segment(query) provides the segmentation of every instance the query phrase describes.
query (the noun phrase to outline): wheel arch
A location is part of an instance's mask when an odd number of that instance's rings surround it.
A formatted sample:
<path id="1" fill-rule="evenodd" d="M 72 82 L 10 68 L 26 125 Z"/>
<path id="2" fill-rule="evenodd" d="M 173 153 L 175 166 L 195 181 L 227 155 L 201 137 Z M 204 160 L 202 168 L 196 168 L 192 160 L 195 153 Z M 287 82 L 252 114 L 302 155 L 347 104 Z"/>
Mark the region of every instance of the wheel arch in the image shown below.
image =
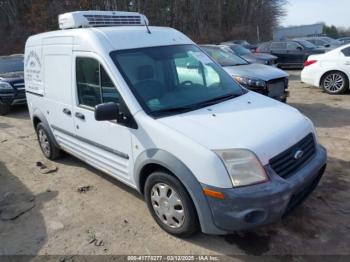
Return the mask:
<path id="1" fill-rule="evenodd" d="M 210 207 L 208 201 L 204 195 L 202 186 L 188 167 L 179 159 L 167 151 L 158 149 L 151 149 L 143 152 L 137 158 L 134 165 L 134 177 L 138 191 L 142 194 L 144 194 L 144 186 L 148 176 L 156 170 L 160 169 L 168 172 L 179 180 L 189 194 L 195 206 L 201 227 L 203 233 L 221 234 L 225 233 L 215 226 Z"/>
<path id="2" fill-rule="evenodd" d="M 48 133 L 48 134 L 52 140 L 54 144 L 57 148 L 61 148 L 60 147 L 57 142 L 54 135 L 46 118 L 44 114 L 38 110 L 37 110 L 33 112 L 32 121 L 35 130 L 36 132 L 37 126 L 40 122 L 41 123 L 43 124 L 45 128 Z"/>

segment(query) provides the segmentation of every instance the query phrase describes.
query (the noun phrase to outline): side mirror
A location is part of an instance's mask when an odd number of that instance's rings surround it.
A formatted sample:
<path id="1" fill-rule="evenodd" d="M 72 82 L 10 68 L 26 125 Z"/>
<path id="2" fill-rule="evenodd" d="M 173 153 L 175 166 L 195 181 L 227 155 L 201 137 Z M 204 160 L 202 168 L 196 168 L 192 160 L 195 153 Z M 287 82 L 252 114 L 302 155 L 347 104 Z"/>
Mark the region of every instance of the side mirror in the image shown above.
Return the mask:
<path id="1" fill-rule="evenodd" d="M 97 105 L 95 108 L 95 120 L 98 121 L 107 121 L 116 120 L 118 119 L 119 111 L 120 113 L 118 104 L 112 102 L 110 103 L 106 103 Z"/>
<path id="2" fill-rule="evenodd" d="M 325 44 L 324 47 L 329 48 L 330 46 L 330 44 Z"/>
<path id="3" fill-rule="evenodd" d="M 298 51 L 302 51 L 304 49 L 302 47 L 298 46 L 297 49 Z"/>

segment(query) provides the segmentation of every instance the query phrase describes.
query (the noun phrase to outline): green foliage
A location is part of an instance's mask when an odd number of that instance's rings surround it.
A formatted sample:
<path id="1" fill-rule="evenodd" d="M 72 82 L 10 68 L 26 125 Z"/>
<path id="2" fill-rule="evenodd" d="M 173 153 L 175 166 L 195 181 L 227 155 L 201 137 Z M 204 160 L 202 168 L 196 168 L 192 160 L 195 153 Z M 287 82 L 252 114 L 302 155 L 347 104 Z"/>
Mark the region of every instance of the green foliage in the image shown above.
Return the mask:
<path id="1" fill-rule="evenodd" d="M 340 37 L 340 32 L 339 34 L 338 28 L 333 25 L 331 26 L 325 26 L 324 29 L 324 34 L 325 34 L 330 37 L 335 38 L 335 39 Z"/>
<path id="2" fill-rule="evenodd" d="M 174 27 L 188 35 L 194 40 L 201 43 L 218 43 L 222 41 L 233 39 L 246 39 L 253 42 L 257 41 L 257 28 L 259 26 L 260 40 L 266 40 L 271 38 L 272 30 L 277 24 L 279 18 L 284 15 L 284 5 L 287 0 L 170 0 L 1 0 L 0 11 L 0 39 L 6 39 L 6 45 L 0 45 L 0 53 L 5 54 L 17 52 L 23 52 L 24 45 L 28 36 L 38 33 L 57 29 L 57 16 L 61 13 L 79 10 L 116 10 L 135 11 L 143 13 L 149 18 L 151 25 Z"/>

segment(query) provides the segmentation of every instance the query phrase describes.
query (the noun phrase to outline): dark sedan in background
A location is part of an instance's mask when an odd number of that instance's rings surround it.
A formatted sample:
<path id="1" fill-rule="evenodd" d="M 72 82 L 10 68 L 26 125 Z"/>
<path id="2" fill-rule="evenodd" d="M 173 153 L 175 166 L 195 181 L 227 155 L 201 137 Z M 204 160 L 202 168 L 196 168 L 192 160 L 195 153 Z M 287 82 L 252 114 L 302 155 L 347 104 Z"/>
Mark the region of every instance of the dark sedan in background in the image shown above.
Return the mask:
<path id="1" fill-rule="evenodd" d="M 249 62 L 252 63 L 262 64 L 269 65 L 275 65 L 275 61 L 277 60 L 277 57 L 269 54 L 257 53 L 253 53 L 249 50 L 242 46 L 237 44 L 226 44 L 235 54 L 243 58 Z"/>
<path id="2" fill-rule="evenodd" d="M 229 41 L 221 43 L 223 45 L 232 44 L 236 44 L 241 46 L 251 51 L 251 52 L 255 52 L 255 51 L 258 46 L 250 43 L 246 40 L 231 40 L 233 41 Z"/>
<path id="3" fill-rule="evenodd" d="M 290 40 L 286 41 L 273 41 L 262 43 L 257 49 L 257 53 L 266 53 L 271 54 L 279 58 L 275 61 L 279 67 L 286 68 L 303 68 L 304 63 L 310 55 L 316 54 L 320 54 L 325 53 L 325 50 L 317 48 L 316 46 L 309 42 L 305 40 Z"/>
<path id="4" fill-rule="evenodd" d="M 23 55 L 12 55 L 10 56 L 4 56 L 0 57 L 0 115 L 4 115 L 8 114 L 12 106 L 26 104 L 25 88 L 24 81 L 24 76 L 23 72 L 24 68 L 24 64 L 23 62 L 24 58 Z"/>
<path id="5" fill-rule="evenodd" d="M 228 46 L 224 45 L 201 45 L 201 48 L 218 63 L 238 82 L 243 86 L 250 90 L 273 98 L 282 102 L 286 102 L 289 93 L 288 90 L 288 79 L 289 75 L 285 72 L 277 68 L 260 64 L 253 64 L 234 54 Z"/>

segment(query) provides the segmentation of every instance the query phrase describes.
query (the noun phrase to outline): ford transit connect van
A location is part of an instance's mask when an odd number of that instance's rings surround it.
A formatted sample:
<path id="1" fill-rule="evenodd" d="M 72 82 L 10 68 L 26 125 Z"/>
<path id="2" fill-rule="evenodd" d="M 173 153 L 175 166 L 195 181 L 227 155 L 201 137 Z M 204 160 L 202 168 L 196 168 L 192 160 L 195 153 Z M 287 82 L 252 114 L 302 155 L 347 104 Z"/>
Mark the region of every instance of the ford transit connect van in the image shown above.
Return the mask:
<path id="1" fill-rule="evenodd" d="M 71 154 L 139 191 L 145 198 L 151 214 L 159 225 L 166 231 L 174 235 L 183 237 L 191 235 L 198 230 L 210 234 L 225 234 L 275 222 L 288 213 L 313 191 L 324 172 L 326 164 L 326 150 L 318 144 L 313 123 L 294 108 L 243 88 L 237 82 L 185 35 L 171 28 L 149 27 L 147 19 L 138 13 L 84 11 L 65 14 L 59 17 L 60 31 L 46 33 L 33 36 L 28 39 L 25 50 L 25 83 L 30 114 L 43 153 L 49 160 L 57 159 L 63 150 Z"/>

